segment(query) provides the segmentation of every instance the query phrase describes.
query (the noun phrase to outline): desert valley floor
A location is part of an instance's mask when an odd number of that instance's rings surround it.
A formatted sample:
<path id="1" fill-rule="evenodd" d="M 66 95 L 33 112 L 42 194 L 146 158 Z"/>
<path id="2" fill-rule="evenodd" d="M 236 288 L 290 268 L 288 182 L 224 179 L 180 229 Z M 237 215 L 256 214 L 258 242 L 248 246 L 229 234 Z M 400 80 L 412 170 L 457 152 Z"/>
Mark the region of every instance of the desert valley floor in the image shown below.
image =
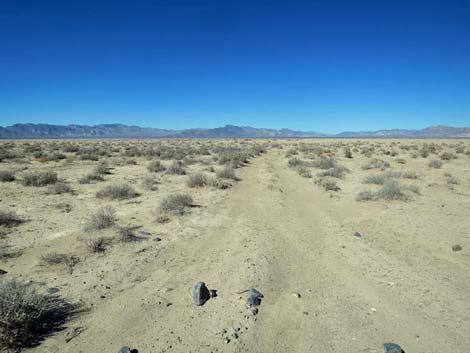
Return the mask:
<path id="1" fill-rule="evenodd" d="M 234 140 L 211 140 L 1 141 L 0 146 L 0 230 L 0 283 L 7 287 L 13 281 L 30 284 L 40 294 L 61 297 L 81 308 L 52 332 L 45 333 L 35 342 L 0 338 L 0 349 L 30 352 L 116 352 L 124 345 L 143 353 L 250 352 L 383 353 L 383 342 L 396 342 L 408 353 L 470 353 L 470 142 L 466 140 Z M 218 294 L 199 307 L 193 301 L 190 288 L 201 280 Z M 237 294 L 251 287 L 265 294 L 255 314 L 246 304 L 246 293 Z"/>

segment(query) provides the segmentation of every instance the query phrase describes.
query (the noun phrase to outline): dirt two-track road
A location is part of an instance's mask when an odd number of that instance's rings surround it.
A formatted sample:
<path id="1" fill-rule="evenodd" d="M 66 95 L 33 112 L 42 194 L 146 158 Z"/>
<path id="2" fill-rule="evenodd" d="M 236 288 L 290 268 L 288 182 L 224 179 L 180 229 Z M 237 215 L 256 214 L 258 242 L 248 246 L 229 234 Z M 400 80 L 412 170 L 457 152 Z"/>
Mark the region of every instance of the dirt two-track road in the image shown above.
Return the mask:
<path id="1" fill-rule="evenodd" d="M 112 295 L 91 314 L 85 314 L 77 319 L 75 326 L 83 325 L 83 332 L 65 345 L 62 336 L 51 337 L 34 351 L 63 352 L 117 352 L 120 347 L 126 345 L 142 353 L 153 352 L 263 352 L 362 353 L 383 352 L 383 342 L 397 342 L 409 353 L 470 353 L 470 275 L 468 258 L 463 254 L 455 261 L 452 257 L 456 254 L 441 254 L 435 246 L 440 224 L 418 227 L 415 222 L 428 223 L 435 213 L 420 210 L 416 202 L 376 203 L 360 204 L 347 195 L 334 196 L 313 185 L 312 179 L 302 178 L 288 168 L 280 151 L 269 151 L 238 172 L 241 181 L 215 203 L 198 208 L 182 221 L 186 228 L 147 266 L 140 267 L 142 280 L 129 283 L 126 289 Z M 210 289 L 216 289 L 219 295 L 200 307 L 194 305 L 190 294 L 191 286 L 199 281 L 204 281 Z M 253 286 L 265 295 L 255 317 L 245 306 L 246 294 L 236 294 Z M 354 231 L 361 231 L 362 238 L 353 237 Z"/>

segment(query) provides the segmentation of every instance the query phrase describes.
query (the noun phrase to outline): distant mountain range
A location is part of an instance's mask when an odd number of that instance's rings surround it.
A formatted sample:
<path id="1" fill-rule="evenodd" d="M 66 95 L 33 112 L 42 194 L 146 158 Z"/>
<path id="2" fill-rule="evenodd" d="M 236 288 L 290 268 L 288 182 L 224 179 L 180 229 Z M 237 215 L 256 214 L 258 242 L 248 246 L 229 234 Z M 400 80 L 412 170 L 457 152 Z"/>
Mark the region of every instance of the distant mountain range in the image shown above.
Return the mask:
<path id="1" fill-rule="evenodd" d="M 364 138 L 470 138 L 470 127 L 431 126 L 420 130 L 395 129 L 389 130 L 347 132 L 331 135 L 314 132 L 297 131 L 288 129 L 271 129 L 236 126 L 232 125 L 216 128 L 206 128 L 175 130 L 148 128 L 118 124 L 103 124 L 91 126 L 81 125 L 69 125 L 65 126 L 45 124 L 17 124 L 7 127 L 0 127 L 0 139 L 51 138 L 298 138 L 311 137 Z"/>

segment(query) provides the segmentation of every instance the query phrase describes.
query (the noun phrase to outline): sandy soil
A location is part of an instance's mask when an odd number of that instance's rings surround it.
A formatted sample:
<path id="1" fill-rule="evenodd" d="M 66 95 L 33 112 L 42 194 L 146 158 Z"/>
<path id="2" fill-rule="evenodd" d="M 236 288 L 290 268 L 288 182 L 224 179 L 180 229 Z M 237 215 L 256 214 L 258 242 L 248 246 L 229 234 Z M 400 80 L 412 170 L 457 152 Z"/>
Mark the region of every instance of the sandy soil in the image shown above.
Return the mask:
<path id="1" fill-rule="evenodd" d="M 31 220 L 10 231 L 8 238 L 12 246 L 24 248 L 21 256 L 0 263 L 9 278 L 31 279 L 60 289 L 61 295 L 83 303 L 90 310 L 67 323 L 67 328 L 28 352 L 116 352 L 125 344 L 142 352 L 316 352 L 321 353 L 338 352 L 365 353 L 382 352 L 383 342 L 397 342 L 409 353 L 465 353 L 470 351 L 470 156 L 461 155 L 438 169 L 427 168 L 428 159 L 407 159 L 407 164 L 399 165 L 386 155 L 395 170 L 417 170 L 421 192 L 408 201 L 355 201 L 355 195 L 366 187 L 361 181 L 372 172 L 360 169 L 368 159 L 358 153 L 351 159 L 337 157 L 351 172 L 338 182 L 340 192 L 327 192 L 287 166 L 286 148 L 272 148 L 236 172 L 240 179 L 230 190 L 190 189 L 183 184 L 187 176 L 160 175 L 158 191 L 146 192 L 139 187 L 140 180 L 147 174 L 145 164 L 117 166 L 105 183 L 123 180 L 135 185 L 141 195 L 135 199 L 123 201 L 99 201 L 93 194 L 105 184 L 73 185 L 77 194 L 49 195 L 11 183 L 1 183 L 1 204 Z M 134 224 L 150 234 L 145 240 L 132 243 L 115 243 L 102 255 L 88 253 L 83 243 L 89 235 L 82 232 L 82 221 L 90 211 L 108 203 L 116 207 L 119 224 Z M 188 214 L 161 225 L 155 222 L 154 212 L 163 196 L 181 190 L 189 192 L 198 206 Z M 53 251 L 75 253 L 83 259 L 70 275 L 65 268 L 43 266 L 40 256 Z M 200 307 L 194 305 L 190 294 L 191 286 L 201 280 L 219 294 Z M 54 167 L 60 177 L 74 181 L 93 166 L 93 162 L 84 162 L 71 167 L 64 163 Z M 252 287 L 265 294 L 256 316 L 245 307 L 246 295 L 236 293 Z M 461 181 L 451 190 L 446 183 L 444 173 L 450 173 Z M 450 247 L 460 244 L 464 249 L 455 253 Z M 67 212 L 57 204 L 70 204 L 71 211 Z M 115 230 L 106 230 L 101 233 L 112 238 Z M 74 331 L 81 334 L 69 340 Z M 282 141 L 286 146 L 298 142 Z M 360 238 L 353 235 L 356 231 L 362 233 Z M 189 166 L 193 171 L 201 166 Z"/>

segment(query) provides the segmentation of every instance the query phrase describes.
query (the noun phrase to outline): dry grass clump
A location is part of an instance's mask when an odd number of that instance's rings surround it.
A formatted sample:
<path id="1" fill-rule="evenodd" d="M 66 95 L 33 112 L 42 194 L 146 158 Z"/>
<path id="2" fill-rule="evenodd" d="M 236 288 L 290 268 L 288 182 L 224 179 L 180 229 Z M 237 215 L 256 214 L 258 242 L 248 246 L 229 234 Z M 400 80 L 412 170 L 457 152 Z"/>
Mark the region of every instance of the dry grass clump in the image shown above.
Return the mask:
<path id="1" fill-rule="evenodd" d="M 0 173 L 0 181 L 3 182 L 10 182 L 15 180 L 15 176 L 13 172 L 8 170 L 1 170 Z"/>
<path id="2" fill-rule="evenodd" d="M 150 172 L 160 172 L 165 171 L 166 168 L 163 166 L 159 160 L 153 160 L 148 164 L 147 169 Z"/>
<path id="3" fill-rule="evenodd" d="M 74 267 L 81 261 L 78 257 L 74 255 L 52 252 L 41 257 L 43 264 L 52 265 L 63 265 L 68 269 L 69 273 L 73 273 Z"/>
<path id="4" fill-rule="evenodd" d="M 219 178 L 226 179 L 237 180 L 236 174 L 234 169 L 230 165 L 226 165 L 226 166 L 218 171 L 217 170 L 216 176 Z"/>
<path id="5" fill-rule="evenodd" d="M 0 210 L 0 226 L 11 227 L 11 226 L 15 226 L 23 222 L 24 221 L 13 212 L 4 210 Z"/>
<path id="6" fill-rule="evenodd" d="M 116 218 L 115 217 L 115 209 L 109 206 L 104 206 L 96 211 L 96 213 L 92 214 L 85 223 L 84 227 L 84 231 L 88 232 L 100 230 L 112 227 L 115 225 Z"/>
<path id="7" fill-rule="evenodd" d="M 203 187 L 207 185 L 208 183 L 208 179 L 205 175 L 201 173 L 196 173 L 198 174 L 193 174 L 189 176 L 187 181 L 186 183 L 188 187 L 192 188 L 199 187 Z"/>
<path id="8" fill-rule="evenodd" d="M 363 170 L 375 169 L 379 169 L 383 170 L 391 166 L 390 165 L 389 163 L 385 161 L 380 159 L 375 158 L 371 160 L 365 165 L 363 166 L 362 167 Z"/>
<path id="9" fill-rule="evenodd" d="M 55 295 L 42 294 L 31 284 L 10 280 L 0 282 L 0 351 L 19 351 L 24 348 L 30 348 L 39 345 L 43 339 L 55 332 L 60 331 L 65 323 L 79 312 L 79 307 L 70 303 L 66 300 Z"/>
<path id="10" fill-rule="evenodd" d="M 442 167 L 442 162 L 438 160 L 437 160 L 433 159 L 435 160 L 430 160 L 428 164 L 428 167 L 432 168 L 439 169 Z"/>
<path id="11" fill-rule="evenodd" d="M 101 198 L 106 198 L 116 200 L 121 200 L 133 198 L 139 195 L 137 193 L 133 188 L 133 187 L 128 184 L 115 184 L 113 185 L 109 185 L 105 187 L 96 193 L 96 197 Z"/>
<path id="12" fill-rule="evenodd" d="M 60 181 L 56 183 L 48 186 L 46 193 L 49 194 L 61 194 L 68 193 L 72 192 L 72 189 L 69 184 L 66 183 L 62 181 Z"/>
<path id="13" fill-rule="evenodd" d="M 169 174 L 178 175 L 185 175 L 186 173 L 186 171 L 182 162 L 180 161 L 173 161 L 167 169 L 167 171 Z"/>
<path id="14" fill-rule="evenodd" d="M 93 253 L 101 253 L 105 252 L 106 248 L 109 243 L 108 239 L 104 237 L 99 237 L 95 239 L 89 239 L 86 243 L 86 245 L 89 251 Z"/>
<path id="15" fill-rule="evenodd" d="M 21 182 L 23 186 L 31 186 L 38 187 L 45 186 L 47 185 L 56 183 L 58 179 L 57 177 L 57 173 L 49 171 L 43 171 L 45 172 L 38 171 L 34 171 L 36 172 L 31 172 L 24 174 L 23 179 Z"/>
<path id="16" fill-rule="evenodd" d="M 157 210 L 157 216 L 159 220 L 161 217 L 165 218 L 166 215 L 174 215 L 178 216 L 183 215 L 188 211 L 186 210 L 193 205 L 193 200 L 191 196 L 187 194 L 174 194 L 168 196 L 162 200 L 158 209 Z"/>

